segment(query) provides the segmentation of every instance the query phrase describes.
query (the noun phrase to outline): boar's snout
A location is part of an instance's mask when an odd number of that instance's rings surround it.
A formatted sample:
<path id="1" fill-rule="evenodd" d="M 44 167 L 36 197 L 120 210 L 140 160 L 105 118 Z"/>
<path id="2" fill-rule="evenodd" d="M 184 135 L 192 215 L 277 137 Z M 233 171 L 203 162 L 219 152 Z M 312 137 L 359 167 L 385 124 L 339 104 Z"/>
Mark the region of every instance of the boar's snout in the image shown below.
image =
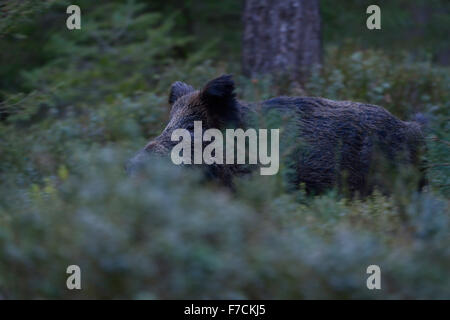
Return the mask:
<path id="1" fill-rule="evenodd" d="M 144 149 L 138 152 L 135 156 L 128 160 L 125 166 L 126 174 L 131 175 L 135 174 L 144 168 L 147 163 L 149 162 L 150 154 L 149 152 Z"/>
<path id="2" fill-rule="evenodd" d="M 153 141 L 149 142 L 144 148 L 139 151 L 130 159 L 129 159 L 125 165 L 125 169 L 128 175 L 132 175 L 141 170 L 148 165 L 152 157 L 162 157 L 168 154 L 169 150 L 169 146 L 166 145 L 165 141 L 158 137 Z"/>

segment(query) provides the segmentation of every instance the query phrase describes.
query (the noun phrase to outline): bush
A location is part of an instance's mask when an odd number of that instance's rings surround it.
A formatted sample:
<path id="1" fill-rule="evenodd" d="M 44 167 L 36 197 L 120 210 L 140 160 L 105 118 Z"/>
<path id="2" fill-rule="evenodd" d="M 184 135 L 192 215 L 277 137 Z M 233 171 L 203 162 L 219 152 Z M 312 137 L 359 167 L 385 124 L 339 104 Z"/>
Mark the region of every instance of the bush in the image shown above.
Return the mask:
<path id="1" fill-rule="evenodd" d="M 183 170 L 156 159 L 150 162 L 146 177 L 126 178 L 121 170 L 122 154 L 111 148 L 103 148 L 75 156 L 81 168 L 75 173 L 62 168 L 57 176 L 47 180 L 43 186 L 33 185 L 26 190 L 2 190 L 9 200 L 1 207 L 1 294 L 6 298 L 310 298 L 403 298 L 412 296 L 416 298 L 445 298 L 448 285 L 448 248 L 446 244 L 449 221 L 446 201 L 426 193 L 413 195 L 404 217 L 392 200 L 377 194 L 362 202 L 352 202 L 330 195 L 309 199 L 303 204 L 298 203 L 292 194 L 279 194 L 275 188 L 267 190 L 258 200 L 247 195 L 257 181 L 249 181 L 235 198 L 224 191 L 203 187 L 197 172 Z M 365 288 L 365 268 L 371 264 L 379 264 L 383 272 L 383 293 L 374 294 Z M 65 268 L 73 263 L 81 266 L 83 290 L 78 293 L 65 289 Z"/>

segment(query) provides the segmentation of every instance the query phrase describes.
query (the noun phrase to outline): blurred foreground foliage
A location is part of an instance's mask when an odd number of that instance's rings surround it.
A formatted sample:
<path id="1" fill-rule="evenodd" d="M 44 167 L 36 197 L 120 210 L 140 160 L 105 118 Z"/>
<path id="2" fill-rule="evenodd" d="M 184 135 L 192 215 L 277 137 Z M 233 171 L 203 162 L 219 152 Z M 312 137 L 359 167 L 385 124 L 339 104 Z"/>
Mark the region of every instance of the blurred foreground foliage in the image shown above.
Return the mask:
<path id="1" fill-rule="evenodd" d="M 438 67 L 426 59 L 418 61 L 407 53 L 389 54 L 379 49 L 364 49 L 352 43 L 327 46 L 324 65 L 316 69 L 308 83 L 302 86 L 268 78 L 248 79 L 239 75 L 239 65 L 221 57 L 214 42 L 198 46 L 195 39 L 179 31 L 180 14 L 150 10 L 139 2 L 104 2 L 80 1 L 83 12 L 83 32 L 70 32 L 60 27 L 45 34 L 46 40 L 38 39 L 42 53 L 40 63 L 34 61 L 13 78 L 16 85 L 2 85 L 0 136 L 0 298 L 132 298 L 136 299 L 195 298 L 449 298 L 450 279 L 449 150 L 450 85 L 448 68 Z M 395 190 L 389 197 L 377 192 L 363 200 L 349 200 L 334 192 L 310 198 L 301 190 L 289 191 L 283 173 L 273 177 L 251 176 L 237 180 L 237 192 L 233 194 L 214 184 L 205 182 L 199 172 L 176 167 L 160 159 L 150 160 L 144 176 L 127 178 L 122 167 L 125 161 L 163 128 L 168 118 L 167 93 L 170 83 L 179 79 L 198 87 L 214 76 L 234 71 L 239 97 L 253 102 L 278 95 L 313 95 L 381 104 L 401 119 L 410 119 L 419 111 L 429 118 L 427 133 L 428 150 L 427 155 L 429 186 L 421 193 L 408 183 L 407 172 L 397 178 L 386 175 Z M 380 265 L 382 272 L 382 290 L 374 292 L 366 288 L 366 267 L 372 264 Z M 82 291 L 66 290 L 66 267 L 73 264 L 80 265 L 82 272 Z M 19 21 L 11 17 L 11 24 L 0 29 L 26 33 L 42 20 Z M 57 15 L 64 24 L 65 2 L 57 2 L 44 17 Z M 13 40 L 3 38 L 2 46 Z"/>

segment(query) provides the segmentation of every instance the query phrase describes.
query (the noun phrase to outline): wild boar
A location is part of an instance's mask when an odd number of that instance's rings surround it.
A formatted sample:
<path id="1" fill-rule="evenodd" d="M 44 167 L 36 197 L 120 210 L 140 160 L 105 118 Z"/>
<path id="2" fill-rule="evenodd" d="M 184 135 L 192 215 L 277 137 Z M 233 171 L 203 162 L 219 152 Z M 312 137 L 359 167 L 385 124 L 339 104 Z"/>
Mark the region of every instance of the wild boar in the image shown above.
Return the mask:
<path id="1" fill-rule="evenodd" d="M 374 170 L 383 170 L 376 165 L 380 155 L 390 163 L 396 165 L 420 166 L 420 152 L 424 144 L 422 129 L 420 123 L 415 121 L 408 122 L 400 120 L 380 106 L 349 101 L 335 101 L 318 97 L 278 97 L 257 103 L 248 103 L 236 99 L 234 81 L 230 75 L 224 75 L 210 81 L 200 90 L 196 90 L 191 86 L 182 82 L 175 82 L 170 88 L 169 101 L 171 107 L 169 123 L 160 135 L 151 141 L 128 162 L 127 170 L 132 173 L 148 159 L 147 155 L 154 154 L 168 155 L 177 142 L 171 139 L 173 131 L 182 127 L 193 134 L 194 121 L 202 121 L 204 131 L 211 128 L 222 130 L 229 128 L 251 128 L 254 124 L 254 114 L 278 113 L 287 116 L 290 122 L 289 133 L 301 142 L 295 152 L 290 155 L 293 174 L 290 180 L 293 186 L 297 187 L 303 184 L 307 192 L 317 194 L 334 187 L 344 188 L 352 193 L 367 194 L 372 191 L 375 183 L 370 177 Z M 233 186 L 233 177 L 252 172 L 253 166 L 214 163 L 210 165 L 203 165 L 208 176 L 219 180 L 226 185 Z"/>

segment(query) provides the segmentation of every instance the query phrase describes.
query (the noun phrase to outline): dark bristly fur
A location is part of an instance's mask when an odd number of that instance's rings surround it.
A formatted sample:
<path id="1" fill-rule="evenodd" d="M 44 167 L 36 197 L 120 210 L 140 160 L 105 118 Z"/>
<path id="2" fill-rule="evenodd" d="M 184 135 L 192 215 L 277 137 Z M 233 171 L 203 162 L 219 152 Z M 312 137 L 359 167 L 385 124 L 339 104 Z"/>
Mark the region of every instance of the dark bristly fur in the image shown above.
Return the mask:
<path id="1" fill-rule="evenodd" d="M 178 98 L 191 92 L 195 89 L 191 86 L 179 81 L 176 82 L 171 85 L 171 90 L 169 96 L 169 101 L 168 99 L 169 104 L 173 104 Z"/>
<path id="2" fill-rule="evenodd" d="M 130 161 L 128 168 L 132 170 L 137 167 L 142 160 L 142 154 L 153 153 L 168 154 L 176 142 L 170 141 L 172 131 L 177 128 L 193 129 L 193 121 L 203 121 L 203 131 L 209 128 L 250 127 L 248 114 L 275 110 L 281 114 L 289 112 L 299 139 L 308 145 L 307 152 L 298 151 L 294 162 L 295 176 L 292 180 L 297 187 L 300 183 L 305 184 L 307 191 L 319 193 L 336 186 L 364 194 L 370 193 L 373 186 L 369 176 L 378 159 L 375 155 L 378 150 L 390 163 L 419 165 L 419 152 L 423 142 L 422 130 L 418 122 L 407 122 L 399 120 L 383 108 L 375 105 L 345 101 L 337 101 L 314 97 L 279 97 L 270 99 L 254 105 L 236 101 L 233 80 L 228 74 L 210 81 L 202 90 L 197 91 L 185 83 L 177 82 L 172 85 L 169 100 L 172 105 L 170 120 L 164 131 L 144 148 L 137 156 Z M 232 185 L 232 177 L 248 172 L 248 167 L 231 165 L 206 166 L 208 175 L 217 178 L 227 185 Z"/>

